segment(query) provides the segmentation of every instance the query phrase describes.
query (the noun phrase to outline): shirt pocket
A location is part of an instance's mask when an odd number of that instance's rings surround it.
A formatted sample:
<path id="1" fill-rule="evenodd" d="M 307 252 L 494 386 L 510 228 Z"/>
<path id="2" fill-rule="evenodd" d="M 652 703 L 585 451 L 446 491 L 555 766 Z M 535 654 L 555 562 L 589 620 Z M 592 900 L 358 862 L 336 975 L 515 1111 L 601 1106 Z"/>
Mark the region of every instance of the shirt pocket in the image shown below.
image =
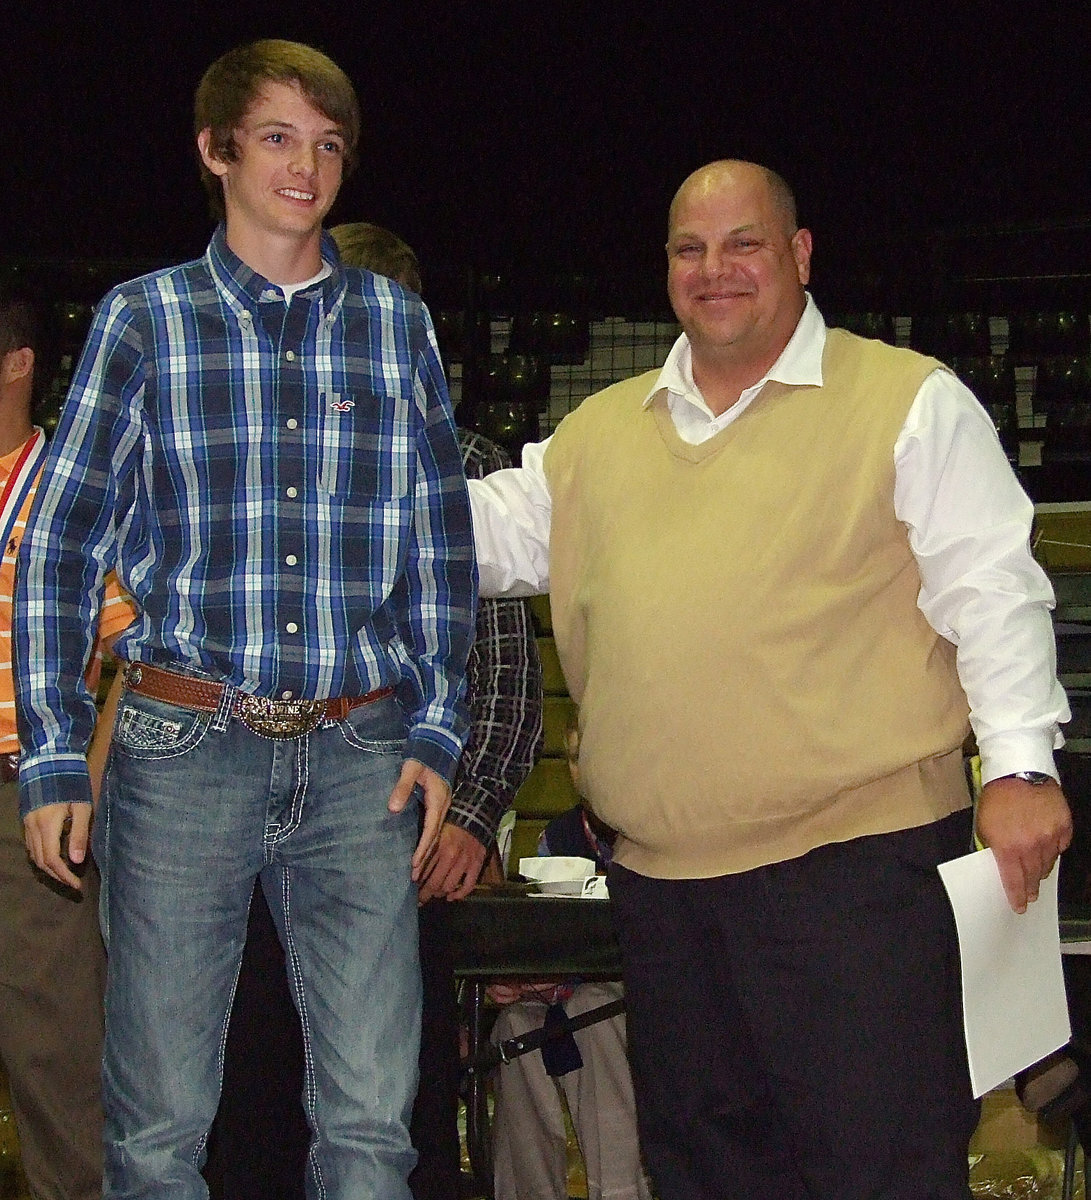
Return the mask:
<path id="1" fill-rule="evenodd" d="M 411 440 L 404 418 L 399 419 L 399 409 L 404 403 L 388 396 L 356 391 L 352 392 L 322 392 L 319 397 L 319 444 L 317 450 L 317 483 L 320 490 L 355 503 L 400 499 L 409 488 Z"/>

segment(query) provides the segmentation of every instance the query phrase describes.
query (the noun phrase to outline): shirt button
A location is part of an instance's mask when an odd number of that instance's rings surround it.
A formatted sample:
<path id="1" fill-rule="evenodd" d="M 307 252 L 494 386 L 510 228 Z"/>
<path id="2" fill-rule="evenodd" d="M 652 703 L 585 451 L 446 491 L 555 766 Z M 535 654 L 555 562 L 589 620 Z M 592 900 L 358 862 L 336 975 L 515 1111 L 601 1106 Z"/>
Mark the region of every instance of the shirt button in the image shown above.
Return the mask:
<path id="1" fill-rule="evenodd" d="M 298 632 L 298 627 L 297 623 L 293 622 L 288 622 L 285 627 L 286 631 L 290 634 L 294 634 Z"/>
<path id="2" fill-rule="evenodd" d="M 296 565 L 298 560 L 296 555 L 292 554 L 286 555 L 285 561 L 286 565 L 292 566 Z"/>
<path id="3" fill-rule="evenodd" d="M 293 418 L 289 418 L 286 422 L 286 427 L 292 431 L 298 427 L 298 423 L 297 419 Z"/>
<path id="4" fill-rule="evenodd" d="M 250 313 L 245 311 L 239 314 L 239 319 L 241 325 L 249 325 L 252 319 Z"/>
<path id="5" fill-rule="evenodd" d="M 285 356 L 288 362 L 294 362 L 296 358 L 296 355 L 294 351 L 288 350 Z"/>
<path id="6" fill-rule="evenodd" d="M 289 486 L 286 490 L 286 495 L 290 498 L 296 498 L 298 494 L 297 488 L 293 486 Z"/>
<path id="7" fill-rule="evenodd" d="M 293 698 L 293 690 L 287 689 L 281 692 L 281 699 L 285 700 L 289 700 Z"/>

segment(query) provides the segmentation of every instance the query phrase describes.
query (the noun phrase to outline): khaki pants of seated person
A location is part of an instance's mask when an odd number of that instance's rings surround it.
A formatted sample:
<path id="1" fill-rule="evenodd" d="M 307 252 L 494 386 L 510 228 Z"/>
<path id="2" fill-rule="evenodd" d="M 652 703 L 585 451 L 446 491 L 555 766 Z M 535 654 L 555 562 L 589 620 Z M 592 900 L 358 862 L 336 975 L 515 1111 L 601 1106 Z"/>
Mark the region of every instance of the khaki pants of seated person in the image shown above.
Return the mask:
<path id="1" fill-rule="evenodd" d="M 566 1138 L 561 1092 L 567 1104 L 586 1169 L 589 1200 L 649 1200 L 650 1190 L 641 1165 L 632 1086 L 626 1051 L 625 1019 L 623 1015 L 577 1030 L 574 1035 L 584 1066 L 555 1079 L 547 1074 L 539 1051 L 530 1052 L 498 1067 L 494 1076 L 495 1110 L 493 1124 L 494 1183 L 496 1200 L 565 1200 L 568 1196 Z M 521 1000 L 501 1010 L 491 1038 L 496 1043 L 542 1027 L 546 1010 L 543 1004 Z M 622 996 L 620 983 L 584 983 L 563 1006 L 571 1018 Z"/>
<path id="2" fill-rule="evenodd" d="M 98 875 L 90 862 L 84 874 L 82 895 L 61 887 L 33 868 L 27 858 L 18 808 L 17 783 L 0 785 L 0 1056 L 9 1084 L 24 1170 L 35 1200 L 100 1200 L 102 1189 L 102 1119 L 100 1081 L 103 1033 L 103 994 L 105 959 L 98 923 Z"/>

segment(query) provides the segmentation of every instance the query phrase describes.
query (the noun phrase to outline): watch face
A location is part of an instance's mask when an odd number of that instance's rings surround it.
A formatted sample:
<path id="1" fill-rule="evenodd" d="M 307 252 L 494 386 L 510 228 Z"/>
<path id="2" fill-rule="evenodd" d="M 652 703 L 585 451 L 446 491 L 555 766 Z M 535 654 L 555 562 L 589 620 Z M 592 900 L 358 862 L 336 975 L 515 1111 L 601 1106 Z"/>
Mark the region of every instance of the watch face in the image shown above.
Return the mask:
<path id="1" fill-rule="evenodd" d="M 1035 771 L 1024 771 L 1015 773 L 1014 777 L 1025 781 L 1035 786 L 1039 786 L 1048 782 L 1053 778 L 1049 774 Z"/>

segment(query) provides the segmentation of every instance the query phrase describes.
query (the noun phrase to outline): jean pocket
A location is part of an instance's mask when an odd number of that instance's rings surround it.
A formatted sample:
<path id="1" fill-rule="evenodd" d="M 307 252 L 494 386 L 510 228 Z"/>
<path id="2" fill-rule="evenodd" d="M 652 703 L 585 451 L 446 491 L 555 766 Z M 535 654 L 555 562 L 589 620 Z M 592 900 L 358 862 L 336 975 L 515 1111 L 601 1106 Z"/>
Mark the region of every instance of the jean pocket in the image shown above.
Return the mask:
<path id="1" fill-rule="evenodd" d="M 113 741 L 116 751 L 135 759 L 149 760 L 170 758 L 185 753 L 200 742 L 210 722 L 210 714 L 198 712 L 125 692 L 120 703 Z"/>
<path id="2" fill-rule="evenodd" d="M 400 754 L 405 750 L 407 732 L 406 723 L 400 706 L 394 696 L 389 696 L 351 710 L 338 724 L 345 741 L 350 745 L 370 753 L 379 754 Z"/>

